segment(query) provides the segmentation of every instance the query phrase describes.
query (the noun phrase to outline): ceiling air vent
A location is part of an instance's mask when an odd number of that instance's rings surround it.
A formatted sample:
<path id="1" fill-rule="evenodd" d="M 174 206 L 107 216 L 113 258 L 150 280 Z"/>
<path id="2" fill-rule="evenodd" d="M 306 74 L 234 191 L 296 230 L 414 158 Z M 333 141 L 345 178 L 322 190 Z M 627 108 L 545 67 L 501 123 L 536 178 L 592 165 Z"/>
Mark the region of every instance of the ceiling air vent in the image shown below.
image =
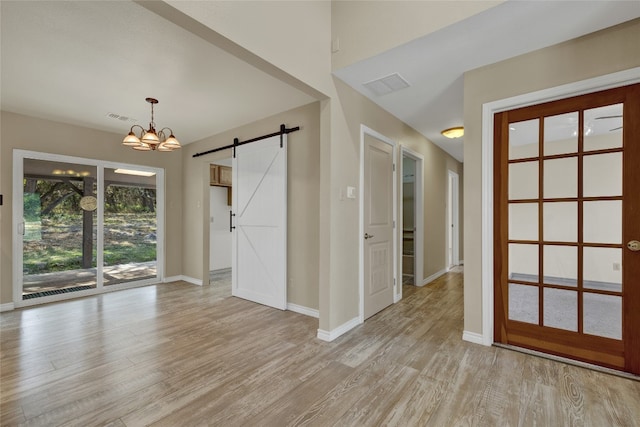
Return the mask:
<path id="1" fill-rule="evenodd" d="M 114 119 L 127 122 L 135 122 L 138 120 L 129 117 L 113 113 L 107 113 L 107 117 Z"/>
<path id="2" fill-rule="evenodd" d="M 380 96 L 388 94 L 410 86 L 410 84 L 402 77 L 398 73 L 394 73 L 387 76 L 377 79 L 371 81 L 363 84 L 366 87 L 374 94 L 377 96 Z"/>

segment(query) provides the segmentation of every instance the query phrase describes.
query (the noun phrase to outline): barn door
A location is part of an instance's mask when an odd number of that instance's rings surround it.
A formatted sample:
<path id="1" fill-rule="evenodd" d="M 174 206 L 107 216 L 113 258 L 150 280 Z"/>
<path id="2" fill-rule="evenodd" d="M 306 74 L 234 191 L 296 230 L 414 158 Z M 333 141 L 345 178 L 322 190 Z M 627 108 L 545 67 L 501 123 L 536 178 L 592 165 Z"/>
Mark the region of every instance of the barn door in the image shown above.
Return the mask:
<path id="1" fill-rule="evenodd" d="M 286 135 L 280 135 L 237 147 L 233 163 L 233 197 L 231 219 L 233 235 L 232 295 L 283 310 L 286 309 L 286 227 L 287 179 L 286 175 L 287 139 Z"/>

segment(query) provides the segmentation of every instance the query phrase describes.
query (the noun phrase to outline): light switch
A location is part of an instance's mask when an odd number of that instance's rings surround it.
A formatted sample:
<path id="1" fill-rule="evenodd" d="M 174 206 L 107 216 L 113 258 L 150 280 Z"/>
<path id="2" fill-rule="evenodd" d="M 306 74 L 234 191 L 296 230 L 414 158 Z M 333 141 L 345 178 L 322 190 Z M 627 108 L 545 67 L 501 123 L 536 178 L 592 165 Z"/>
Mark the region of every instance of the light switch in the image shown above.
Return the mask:
<path id="1" fill-rule="evenodd" d="M 348 186 L 347 189 L 347 198 L 351 199 L 355 199 L 356 197 L 356 188 L 354 187 Z"/>

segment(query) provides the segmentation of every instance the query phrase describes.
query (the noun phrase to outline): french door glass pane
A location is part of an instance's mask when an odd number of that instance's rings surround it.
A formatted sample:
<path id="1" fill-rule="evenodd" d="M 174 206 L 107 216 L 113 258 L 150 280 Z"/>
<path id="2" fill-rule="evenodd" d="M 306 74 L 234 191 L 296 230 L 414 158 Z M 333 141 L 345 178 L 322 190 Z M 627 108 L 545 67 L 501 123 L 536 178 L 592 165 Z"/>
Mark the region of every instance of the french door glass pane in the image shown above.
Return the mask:
<path id="1" fill-rule="evenodd" d="M 620 244 L 622 239 L 622 201 L 590 201 L 584 202 L 583 213 L 584 241 L 588 243 L 597 243 Z"/>
<path id="2" fill-rule="evenodd" d="M 583 178 L 584 197 L 622 196 L 622 153 L 608 153 L 610 154 L 588 155 L 583 158 L 583 168 L 584 173 Z"/>
<path id="3" fill-rule="evenodd" d="M 622 147 L 623 104 L 616 104 L 587 110 L 584 111 L 584 121 L 585 125 L 584 136 L 584 150 L 589 151 Z"/>
<path id="4" fill-rule="evenodd" d="M 553 116 L 544 117 L 544 156 L 550 155 L 572 153 L 578 152 L 578 135 L 579 117 L 577 112 L 572 112 Z"/>
<path id="5" fill-rule="evenodd" d="M 509 279 L 538 283 L 538 245 L 530 244 L 509 244 Z"/>
<path id="6" fill-rule="evenodd" d="M 78 164 L 31 159 L 24 159 L 23 168 L 23 218 L 24 224 L 23 247 L 23 300 L 96 288 L 96 198 L 96 167 Z"/>
<path id="7" fill-rule="evenodd" d="M 583 325 L 584 333 L 594 335 L 616 339 L 622 339 L 622 298 L 618 296 L 596 294 L 585 292 L 583 298 Z"/>
<path id="8" fill-rule="evenodd" d="M 543 294 L 543 322 L 544 326 L 551 327 L 573 331 L 577 331 L 577 292 L 566 290 L 549 288 L 545 288 Z"/>
<path id="9" fill-rule="evenodd" d="M 537 199 L 539 194 L 538 189 L 538 173 L 539 169 L 538 165 L 538 161 L 529 161 L 531 162 L 514 163 L 509 165 L 509 200 L 526 199 Z"/>
<path id="10" fill-rule="evenodd" d="M 543 165 L 544 171 L 544 198 L 573 198 L 577 197 L 577 184 L 578 180 L 577 165 L 577 157 L 564 158 L 549 160 L 545 160 Z"/>
<path id="11" fill-rule="evenodd" d="M 539 156 L 539 119 L 534 119 L 525 121 L 509 123 L 509 160 L 533 157 Z"/>
<path id="12" fill-rule="evenodd" d="M 570 242 L 577 242 L 577 202 L 549 202 L 543 204 L 543 236 L 545 241 Z"/>
<path id="13" fill-rule="evenodd" d="M 583 270 L 584 288 L 618 292 L 622 292 L 622 250 L 618 248 L 585 247 L 583 250 L 584 264 Z"/>
<path id="14" fill-rule="evenodd" d="M 545 245 L 543 249 L 543 256 L 544 284 L 552 284 L 575 287 L 577 286 L 577 247 L 573 246 L 567 246 Z"/>
<path id="15" fill-rule="evenodd" d="M 509 240 L 538 240 L 538 203 L 511 203 L 509 206 Z"/>
<path id="16" fill-rule="evenodd" d="M 111 285 L 149 278 L 157 277 L 156 258 L 156 235 L 157 231 L 156 208 L 156 174 L 145 175 L 144 171 L 105 168 L 104 173 L 105 184 L 104 223 L 104 285 Z"/>
<path id="17" fill-rule="evenodd" d="M 531 286 L 509 283 L 508 293 L 509 291 L 509 319 L 528 323 L 537 324 L 539 323 L 538 293 L 540 289 L 536 286 Z"/>

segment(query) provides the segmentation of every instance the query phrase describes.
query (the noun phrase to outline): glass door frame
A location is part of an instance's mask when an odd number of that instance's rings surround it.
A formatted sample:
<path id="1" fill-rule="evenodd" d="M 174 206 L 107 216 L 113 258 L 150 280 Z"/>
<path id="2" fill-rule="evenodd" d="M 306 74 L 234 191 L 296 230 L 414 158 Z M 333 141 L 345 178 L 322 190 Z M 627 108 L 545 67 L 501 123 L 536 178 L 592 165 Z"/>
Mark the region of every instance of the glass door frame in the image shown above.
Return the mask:
<path id="1" fill-rule="evenodd" d="M 638 315 L 631 315 L 637 308 L 640 292 L 634 285 L 632 277 L 637 277 L 638 267 L 634 262 L 636 255 L 630 255 L 624 247 L 628 239 L 636 235 L 640 228 L 631 224 L 637 224 L 633 213 L 638 202 L 631 189 L 638 182 L 637 175 L 633 173 L 633 159 L 638 157 L 640 149 L 635 143 L 640 130 L 640 125 L 637 119 L 640 108 L 640 86 L 636 84 L 599 91 L 576 97 L 572 97 L 496 114 L 494 133 L 496 144 L 494 148 L 494 219 L 495 295 L 495 325 L 494 336 L 497 342 L 515 345 L 605 366 L 636 374 L 640 373 L 639 364 L 640 356 L 635 345 L 637 340 L 633 333 L 638 327 Z M 507 282 L 506 249 L 512 238 L 507 232 L 508 202 L 512 203 L 511 196 L 507 196 L 506 166 L 509 161 L 507 141 L 510 123 L 533 117 L 544 117 L 567 111 L 579 111 L 616 103 L 624 103 L 624 147 L 608 150 L 585 151 L 584 155 L 624 151 L 624 200 L 625 208 L 622 213 L 624 220 L 622 224 L 622 263 L 624 271 L 623 287 L 620 294 L 622 303 L 622 336 L 619 341 L 588 334 L 582 331 L 580 317 L 576 333 L 546 328 L 541 322 L 538 326 L 514 322 L 507 313 L 505 286 Z M 581 294 L 597 291 L 581 287 L 582 279 L 578 271 L 577 287 L 578 317 L 582 303 Z M 577 193 L 577 200 L 598 199 L 598 197 L 583 197 L 582 193 Z M 579 208 L 577 229 L 582 230 L 580 219 L 581 212 Z M 583 246 L 582 237 L 577 237 L 577 246 Z M 578 166 L 578 182 L 582 182 L 581 170 Z M 543 158 L 541 147 L 537 161 L 542 162 Z M 540 277 L 538 281 L 541 287 L 547 282 Z M 582 148 L 577 148 L 577 156 L 583 156 Z M 582 265 L 580 251 L 578 251 L 578 266 Z M 581 126 L 577 134 L 579 139 L 583 133 Z M 543 245 L 543 238 L 539 237 L 538 245 Z M 558 156 L 546 156 L 551 157 L 573 156 L 573 154 Z M 538 197 L 542 202 L 542 193 Z M 592 244 L 583 243 L 585 247 Z M 541 185 L 542 177 L 538 176 Z"/>
<path id="2" fill-rule="evenodd" d="M 475 258 L 480 260 L 475 270 L 479 276 L 465 281 L 465 290 L 469 288 L 470 292 L 465 291 L 465 303 L 477 306 L 477 286 L 481 287 L 481 313 L 477 316 L 481 317 L 481 326 L 479 330 L 466 323 L 462 338 L 466 341 L 487 346 L 494 345 L 494 297 L 493 293 L 494 281 L 494 246 L 493 175 L 494 117 L 495 113 L 544 102 L 640 82 L 640 66 L 629 69 L 526 93 L 486 102 L 482 104 L 480 160 L 481 168 L 479 173 L 481 182 L 480 232 L 481 238 L 481 246 L 474 250 L 465 245 L 465 253 L 469 252 L 469 258 L 477 251 Z"/>
<path id="3" fill-rule="evenodd" d="M 78 157 L 24 150 L 17 149 L 13 151 L 12 240 L 12 251 L 13 299 L 15 308 L 46 303 L 97 294 L 105 292 L 160 283 L 164 280 L 165 248 L 165 202 L 164 169 L 154 167 Z M 24 300 L 22 299 L 23 285 L 23 249 L 24 215 L 23 208 L 24 187 L 23 183 L 24 175 L 24 159 L 59 162 L 76 163 L 97 167 L 96 190 L 97 205 L 96 274 L 96 287 L 93 289 Z M 104 287 L 104 191 L 104 168 L 117 168 L 132 169 L 156 173 L 156 219 L 157 223 L 156 240 L 156 277 L 133 281 Z"/>

